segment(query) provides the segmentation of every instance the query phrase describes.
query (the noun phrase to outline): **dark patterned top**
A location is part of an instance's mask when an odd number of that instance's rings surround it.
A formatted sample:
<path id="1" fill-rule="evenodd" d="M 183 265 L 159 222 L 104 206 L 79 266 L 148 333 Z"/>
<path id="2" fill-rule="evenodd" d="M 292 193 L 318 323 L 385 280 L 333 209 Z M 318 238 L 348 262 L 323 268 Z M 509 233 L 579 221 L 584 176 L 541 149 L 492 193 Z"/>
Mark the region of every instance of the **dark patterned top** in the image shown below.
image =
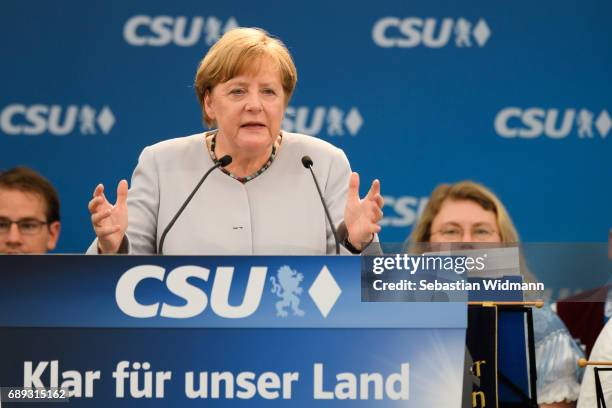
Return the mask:
<path id="1" fill-rule="evenodd" d="M 271 154 L 266 162 L 261 168 L 254 173 L 248 176 L 244 177 L 237 176 L 226 169 L 220 166 L 220 170 L 231 177 L 239 181 L 243 184 L 255 178 L 261 174 L 270 167 L 276 156 L 276 142 L 272 146 L 272 150 Z M 219 161 L 215 152 L 216 140 L 217 132 L 213 133 L 209 149 L 210 156 L 216 165 Z M 278 136 L 282 139 L 282 134 Z"/>

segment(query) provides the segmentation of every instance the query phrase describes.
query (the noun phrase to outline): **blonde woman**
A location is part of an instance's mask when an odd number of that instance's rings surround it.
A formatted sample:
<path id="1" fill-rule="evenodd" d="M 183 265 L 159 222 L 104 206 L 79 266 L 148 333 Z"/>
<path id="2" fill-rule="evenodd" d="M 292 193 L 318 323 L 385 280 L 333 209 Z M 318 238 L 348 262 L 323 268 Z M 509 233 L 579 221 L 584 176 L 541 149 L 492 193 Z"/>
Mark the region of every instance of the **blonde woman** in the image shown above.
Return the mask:
<path id="1" fill-rule="evenodd" d="M 410 237 L 410 244 L 414 247 L 420 244 L 477 242 L 478 243 L 518 243 L 519 236 L 505 207 L 492 191 L 480 184 L 470 181 L 462 181 L 454 184 L 442 184 L 436 187 L 432 193 L 430 199 Z M 574 407 L 580 390 L 580 374 L 576 362 L 583 355 L 562 322 L 550 308 L 547 306 L 533 311 L 536 349 L 537 390 L 539 407 L 560 408 Z M 533 280 L 532 276 L 526 276 L 525 280 Z"/>
<path id="2" fill-rule="evenodd" d="M 281 122 L 297 81 L 297 72 L 289 51 L 280 40 L 257 28 L 239 28 L 227 32 L 207 53 L 198 67 L 194 85 L 204 121 L 213 130 L 157 143 L 144 149 L 134 172 L 129 193 L 126 180 L 121 181 L 117 189 L 117 202 L 113 206 L 104 196 L 104 186 L 98 185 L 88 206 L 96 239 L 87 253 L 129 253 L 144 254 L 156 252 L 163 232 L 205 172 L 217 164 L 225 163 L 220 158 L 231 156 L 231 163 L 213 171 L 167 236 L 163 249 L 166 254 L 250 255 L 255 254 L 323 254 L 335 252 L 334 238 L 310 172 L 301 159 L 308 155 L 314 163 L 312 168 L 320 183 L 333 223 L 346 233 L 341 245 L 353 253 L 362 251 L 379 230 L 383 204 L 379 182 L 375 180 L 365 199 L 358 198 L 359 178 L 351 169 L 343 151 L 318 138 L 282 131 Z"/>

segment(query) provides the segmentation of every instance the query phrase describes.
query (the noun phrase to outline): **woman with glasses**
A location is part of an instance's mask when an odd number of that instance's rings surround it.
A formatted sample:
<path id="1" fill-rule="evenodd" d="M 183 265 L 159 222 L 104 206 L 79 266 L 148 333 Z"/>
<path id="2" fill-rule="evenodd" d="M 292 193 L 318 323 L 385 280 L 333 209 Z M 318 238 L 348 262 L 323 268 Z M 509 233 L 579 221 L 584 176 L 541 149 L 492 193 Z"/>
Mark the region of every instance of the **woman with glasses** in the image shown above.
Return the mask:
<path id="1" fill-rule="evenodd" d="M 495 194 L 482 185 L 469 181 L 464 181 L 453 184 L 442 184 L 436 187 L 432 193 L 430 199 L 410 237 L 411 248 L 417 248 L 422 243 L 429 245 L 435 243 L 517 243 L 519 239 L 518 234 L 507 211 Z M 549 408 L 574 407 L 579 394 L 581 373 L 575 363 L 583 355 L 562 322 L 549 306 L 533 310 L 536 356 L 538 406 Z M 528 281 L 534 278 L 525 276 Z"/>

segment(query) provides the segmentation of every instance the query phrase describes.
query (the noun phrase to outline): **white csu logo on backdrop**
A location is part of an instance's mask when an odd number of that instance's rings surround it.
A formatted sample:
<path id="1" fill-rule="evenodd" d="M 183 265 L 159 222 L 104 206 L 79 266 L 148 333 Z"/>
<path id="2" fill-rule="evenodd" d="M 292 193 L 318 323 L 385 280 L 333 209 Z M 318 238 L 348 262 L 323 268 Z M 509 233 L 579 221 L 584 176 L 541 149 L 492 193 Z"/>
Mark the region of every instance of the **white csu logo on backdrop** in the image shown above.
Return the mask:
<path id="1" fill-rule="evenodd" d="M 527 139 L 536 138 L 543 135 L 553 139 L 563 139 L 575 131 L 580 139 L 592 139 L 599 135 L 602 139 L 606 138 L 612 126 L 612 120 L 607 110 L 595 111 L 584 108 L 575 109 L 571 108 L 563 110 L 557 109 L 547 109 L 536 107 L 524 109 L 517 107 L 508 107 L 499 111 L 495 118 L 494 125 L 496 133 L 500 136 L 506 138 L 513 138 L 517 137 Z"/>
<path id="2" fill-rule="evenodd" d="M 457 19 L 447 18 L 442 19 L 410 17 L 405 18 L 391 17 L 384 17 L 376 22 L 372 31 L 372 39 L 378 46 L 386 48 L 396 47 L 403 48 L 413 48 L 421 45 L 430 48 L 440 48 L 452 43 L 457 47 L 484 47 L 491 34 L 490 28 L 485 20 L 481 18 L 474 22 L 462 17 Z"/>
<path id="3" fill-rule="evenodd" d="M 0 127 L 3 132 L 9 135 L 39 135 L 47 132 L 51 134 L 61 136 L 76 132 L 83 134 L 96 134 L 100 132 L 108 135 L 115 123 L 115 117 L 108 106 L 103 106 L 100 110 L 88 105 L 70 105 L 66 106 L 58 105 L 46 105 L 38 104 L 32 105 L 12 104 L 5 107 L 0 114 Z"/>
<path id="4" fill-rule="evenodd" d="M 380 226 L 406 227 L 414 224 L 423 211 L 428 202 L 429 197 L 399 196 L 400 197 L 384 196 L 384 206 L 391 208 L 395 214 L 391 214 L 391 212 L 386 209 L 384 210 L 385 216 L 380 222 Z"/>
<path id="5" fill-rule="evenodd" d="M 232 319 L 248 317 L 258 310 L 264 291 L 268 267 L 251 267 L 242 302 L 238 305 L 229 305 L 229 295 L 233 279 L 234 267 L 217 267 L 209 295 L 188 281 L 193 278 L 208 281 L 211 271 L 206 268 L 198 266 L 181 266 L 168 272 L 162 267 L 154 265 L 141 265 L 129 269 L 122 275 L 117 283 L 115 294 L 116 303 L 122 312 L 134 318 L 150 318 L 158 316 L 177 319 L 192 318 L 204 312 L 209 302 L 213 313 L 220 317 Z M 282 299 L 275 304 L 276 316 L 287 317 L 286 307 L 291 307 L 294 316 L 302 317 L 305 313 L 299 307 L 302 290 L 299 286 L 304 276 L 286 265 L 279 268 L 276 277 L 270 278 L 272 292 Z M 327 267 L 324 265 L 307 292 L 325 319 L 326 318 L 342 292 L 340 288 Z M 175 305 L 157 302 L 145 305 L 137 300 L 135 294 L 138 286 L 146 279 L 154 279 L 164 283 L 167 290 L 184 301 L 182 305 Z"/>
<path id="6" fill-rule="evenodd" d="M 289 132 L 294 132 L 312 135 L 319 135 L 324 132 L 329 136 L 343 136 L 345 135 L 356 136 L 365 121 L 356 107 L 352 107 L 348 109 L 343 109 L 336 106 L 327 107 L 319 106 L 313 108 L 304 106 L 299 107 L 289 106 L 286 110 L 282 124 L 282 128 Z"/>
<path id="7" fill-rule="evenodd" d="M 239 26 L 235 18 L 230 16 L 225 22 L 214 16 L 205 17 L 199 16 L 190 17 L 182 16 L 175 17 L 164 15 L 159 16 L 137 15 L 130 18 L 125 24 L 123 30 L 124 38 L 128 44 L 135 46 L 165 46 L 171 44 L 184 47 L 196 45 L 200 40 L 204 40 L 208 45 L 212 45 L 226 32 Z"/>

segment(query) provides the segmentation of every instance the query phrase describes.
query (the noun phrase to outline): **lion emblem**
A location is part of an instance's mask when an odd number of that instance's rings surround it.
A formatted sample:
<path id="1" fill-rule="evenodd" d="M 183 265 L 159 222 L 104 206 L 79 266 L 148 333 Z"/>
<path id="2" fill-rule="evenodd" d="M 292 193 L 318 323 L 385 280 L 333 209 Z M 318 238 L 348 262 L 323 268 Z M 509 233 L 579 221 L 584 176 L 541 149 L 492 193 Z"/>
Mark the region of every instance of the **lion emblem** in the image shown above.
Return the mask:
<path id="1" fill-rule="evenodd" d="M 304 311 L 299 308 L 300 298 L 297 296 L 302 294 L 303 289 L 299 286 L 303 279 L 303 274 L 291 269 L 289 266 L 286 265 L 279 268 L 276 277 L 272 276 L 270 280 L 272 283 L 272 293 L 275 294 L 282 299 L 275 304 L 277 312 L 277 316 L 284 317 L 288 317 L 288 312 L 284 309 L 289 306 L 290 306 L 295 316 L 304 316 Z"/>

